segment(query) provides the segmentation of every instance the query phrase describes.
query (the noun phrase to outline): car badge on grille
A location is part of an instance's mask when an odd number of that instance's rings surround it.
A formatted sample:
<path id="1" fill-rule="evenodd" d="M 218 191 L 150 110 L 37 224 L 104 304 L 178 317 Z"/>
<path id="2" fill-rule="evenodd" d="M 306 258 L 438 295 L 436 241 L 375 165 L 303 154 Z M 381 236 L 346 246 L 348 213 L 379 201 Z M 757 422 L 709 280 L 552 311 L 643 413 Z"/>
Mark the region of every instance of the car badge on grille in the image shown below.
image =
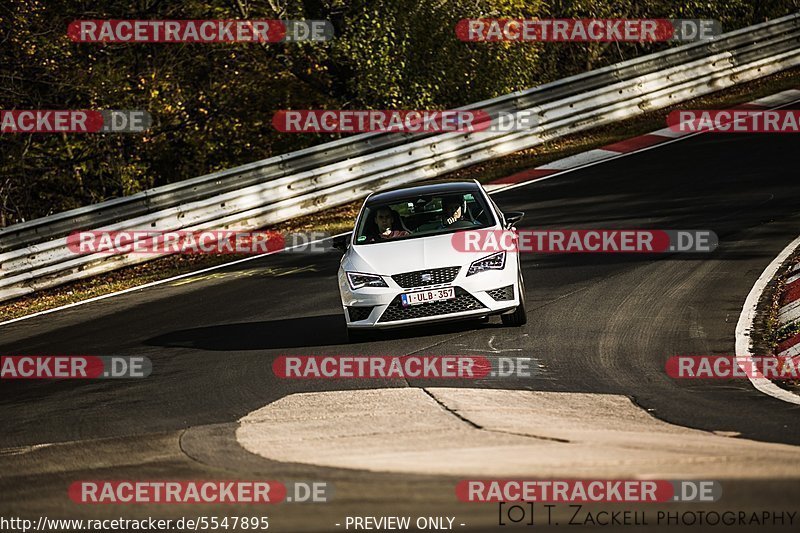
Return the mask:
<path id="1" fill-rule="evenodd" d="M 432 274 L 428 273 L 425 273 L 421 274 L 421 281 L 425 282 L 429 282 L 432 281 Z"/>

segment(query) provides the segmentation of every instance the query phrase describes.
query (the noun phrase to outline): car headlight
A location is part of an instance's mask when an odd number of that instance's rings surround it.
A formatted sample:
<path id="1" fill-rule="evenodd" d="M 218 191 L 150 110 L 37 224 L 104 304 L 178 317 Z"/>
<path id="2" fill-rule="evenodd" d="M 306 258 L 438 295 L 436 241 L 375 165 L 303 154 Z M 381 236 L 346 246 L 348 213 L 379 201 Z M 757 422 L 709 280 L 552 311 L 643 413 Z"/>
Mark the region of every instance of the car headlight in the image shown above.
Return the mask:
<path id="1" fill-rule="evenodd" d="M 466 276 L 468 276 L 488 270 L 501 270 L 505 267 L 506 251 L 501 251 L 477 260 L 471 263 Z"/>
<path id="2" fill-rule="evenodd" d="M 346 273 L 350 287 L 355 290 L 365 287 L 389 287 L 380 275 L 361 273 L 356 272 L 348 272 Z"/>

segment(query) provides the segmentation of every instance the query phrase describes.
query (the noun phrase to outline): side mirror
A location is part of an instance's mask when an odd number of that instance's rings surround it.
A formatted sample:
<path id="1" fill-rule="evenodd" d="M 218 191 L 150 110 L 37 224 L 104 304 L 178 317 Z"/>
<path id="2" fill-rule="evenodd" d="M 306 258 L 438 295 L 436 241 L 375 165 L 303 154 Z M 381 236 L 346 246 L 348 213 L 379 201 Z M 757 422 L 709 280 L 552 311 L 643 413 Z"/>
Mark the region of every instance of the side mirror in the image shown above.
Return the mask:
<path id="1" fill-rule="evenodd" d="M 345 252 L 349 247 L 352 236 L 352 232 L 342 235 L 338 235 L 333 238 L 333 248 L 342 251 L 340 252 Z"/>
<path id="2" fill-rule="evenodd" d="M 510 228 L 524 217 L 524 212 L 520 212 L 512 212 L 504 213 L 505 225 L 506 228 Z"/>

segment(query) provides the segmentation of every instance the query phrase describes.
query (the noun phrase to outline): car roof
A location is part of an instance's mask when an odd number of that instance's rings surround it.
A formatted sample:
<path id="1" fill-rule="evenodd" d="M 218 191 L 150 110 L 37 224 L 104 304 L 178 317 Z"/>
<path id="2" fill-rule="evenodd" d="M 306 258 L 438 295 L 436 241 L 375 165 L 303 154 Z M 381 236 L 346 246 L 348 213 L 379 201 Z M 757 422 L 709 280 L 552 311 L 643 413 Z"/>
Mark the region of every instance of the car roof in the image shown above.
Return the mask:
<path id="1" fill-rule="evenodd" d="M 448 182 L 439 182 L 422 185 L 406 187 L 375 193 L 368 198 L 366 204 L 373 205 L 377 203 L 384 203 L 402 199 L 417 195 L 444 194 L 451 193 L 480 192 L 480 185 L 474 181 L 450 181 Z"/>

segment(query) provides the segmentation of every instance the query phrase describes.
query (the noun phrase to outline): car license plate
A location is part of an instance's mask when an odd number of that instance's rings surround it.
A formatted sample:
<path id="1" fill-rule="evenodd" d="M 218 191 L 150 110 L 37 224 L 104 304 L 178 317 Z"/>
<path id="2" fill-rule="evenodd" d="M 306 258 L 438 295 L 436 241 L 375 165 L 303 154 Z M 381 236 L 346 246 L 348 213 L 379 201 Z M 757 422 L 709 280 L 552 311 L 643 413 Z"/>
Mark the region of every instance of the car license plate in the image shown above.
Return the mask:
<path id="1" fill-rule="evenodd" d="M 455 299 L 455 290 L 452 286 L 447 288 L 427 290 L 401 294 L 401 302 L 403 306 L 410 306 L 433 302 Z"/>

